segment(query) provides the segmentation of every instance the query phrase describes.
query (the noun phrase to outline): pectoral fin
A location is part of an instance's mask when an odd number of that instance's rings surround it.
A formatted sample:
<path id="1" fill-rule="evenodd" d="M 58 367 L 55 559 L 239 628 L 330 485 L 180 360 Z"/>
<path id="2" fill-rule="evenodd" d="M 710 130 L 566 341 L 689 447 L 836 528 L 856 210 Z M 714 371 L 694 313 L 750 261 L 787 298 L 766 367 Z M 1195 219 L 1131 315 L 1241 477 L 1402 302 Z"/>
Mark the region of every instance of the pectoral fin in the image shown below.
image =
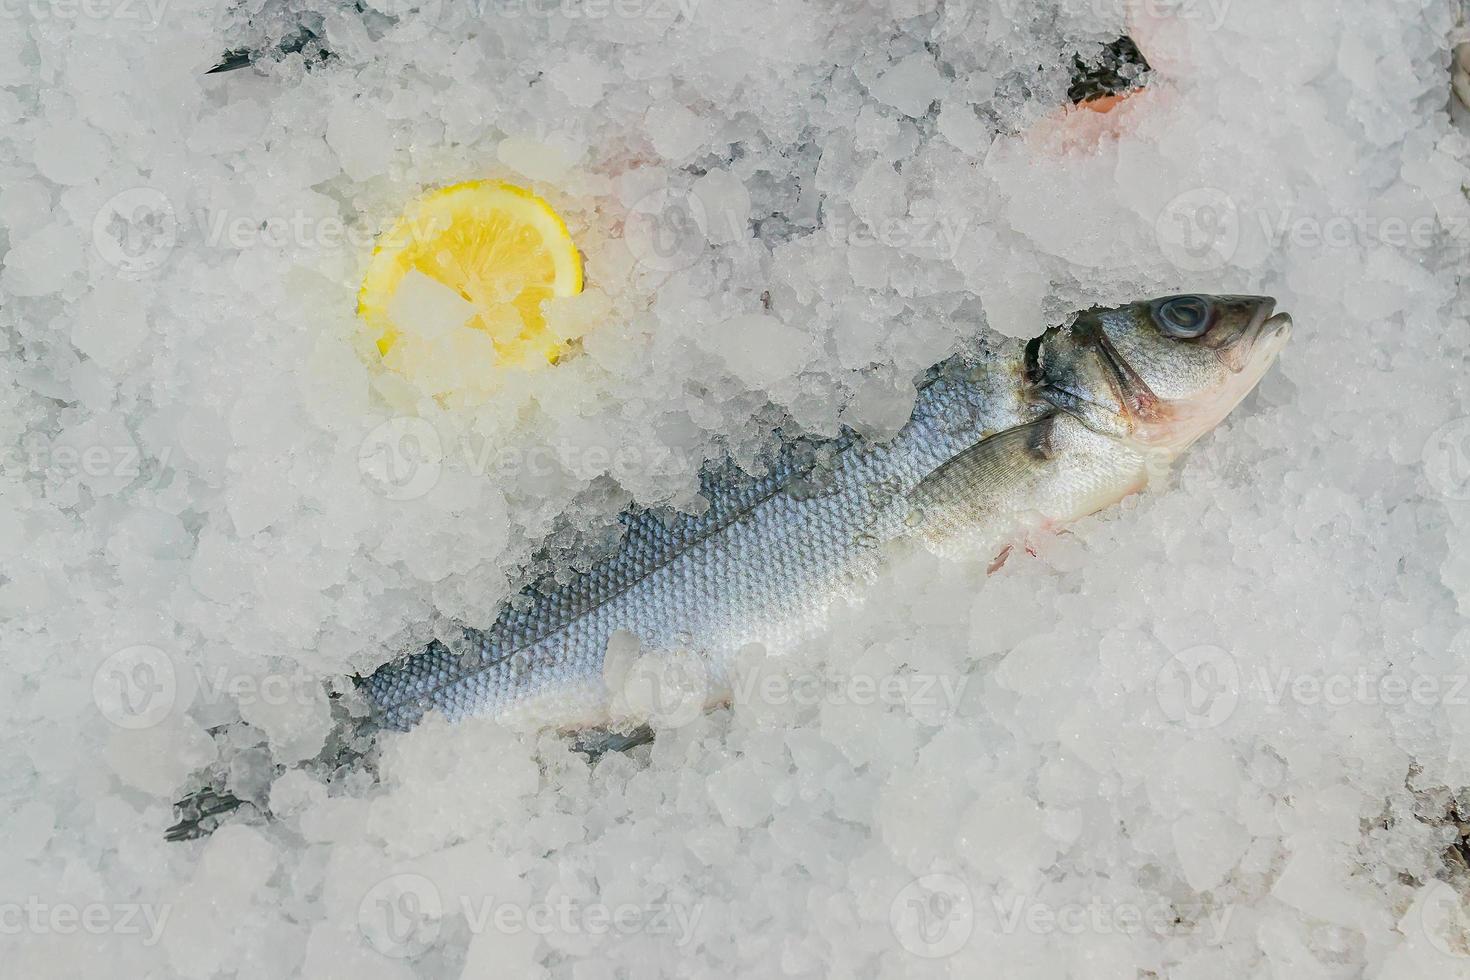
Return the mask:
<path id="1" fill-rule="evenodd" d="M 1022 504 L 1026 488 L 1033 484 L 1038 472 L 1046 468 L 1052 456 L 1051 435 L 1055 415 L 1049 414 L 1034 421 L 993 434 L 959 453 L 928 474 L 909 495 L 917 518 L 914 522 L 929 548 L 944 553 L 987 545 L 978 538 L 997 537 L 992 556 L 1005 544 L 1003 531 Z"/>
<path id="2" fill-rule="evenodd" d="M 1031 530 L 1056 527 L 1109 505 L 1142 485 L 1143 459 L 1112 439 L 1092 431 L 1067 413 L 1051 412 L 1035 420 L 994 434 L 966 449 L 928 474 L 909 495 L 917 519 L 910 522 L 934 552 L 992 558 Z"/>
<path id="3" fill-rule="evenodd" d="M 998 432 L 976 443 L 933 470 L 918 484 L 912 495 L 916 505 L 927 506 L 946 503 L 960 497 L 985 497 L 997 489 L 1012 486 L 1016 480 L 1025 478 L 1052 458 L 1051 434 L 1056 413 L 1049 413 L 1036 420 Z"/>

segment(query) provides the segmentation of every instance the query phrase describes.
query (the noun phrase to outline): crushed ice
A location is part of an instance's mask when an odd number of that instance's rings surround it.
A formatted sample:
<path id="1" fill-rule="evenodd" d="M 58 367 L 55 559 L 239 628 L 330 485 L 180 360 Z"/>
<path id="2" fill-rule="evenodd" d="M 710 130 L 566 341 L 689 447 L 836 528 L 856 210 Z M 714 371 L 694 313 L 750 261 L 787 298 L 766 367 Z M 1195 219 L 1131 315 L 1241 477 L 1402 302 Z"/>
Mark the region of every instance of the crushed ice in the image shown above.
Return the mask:
<path id="1" fill-rule="evenodd" d="M 676 0 L 178 4 L 21 0 L 0 18 L 0 423 L 7 449 L 0 477 L 1 958 L 7 975 L 200 977 L 723 976 L 1445 976 L 1470 974 L 1465 837 L 1470 830 L 1470 392 L 1466 380 L 1467 140 L 1446 111 L 1456 6 L 1218 0 L 1167 4 L 987 3 L 810 4 Z M 327 745 L 342 680 L 461 622 L 486 624 L 545 539 L 563 570 L 626 503 L 697 507 L 695 471 L 712 452 L 755 461 L 772 426 L 890 433 L 907 417 L 915 372 L 977 338 L 1027 337 L 1072 309 L 1179 290 L 1269 292 L 1299 325 L 1277 370 L 1161 491 L 1124 504 L 986 579 L 984 565 L 905 560 L 865 605 L 785 664 L 751 664 L 750 686 L 729 710 L 678 718 L 649 746 L 590 765 L 560 737 L 521 738 L 476 721 L 385 738 L 373 774 L 292 768 Z M 586 257 L 589 289 L 550 312 L 581 355 L 457 406 L 364 366 L 352 298 L 373 235 L 421 188 L 482 175 L 528 182 L 563 214 Z M 1061 117 L 1072 63 L 1127 31 L 1155 68 L 1146 90 L 1104 118 Z M 172 802 L 201 769 L 274 812 L 185 845 L 163 842 Z M 224 51 L 267 51 L 256 67 L 206 76 Z M 425 331 L 454 327 L 451 301 L 426 312 Z"/>

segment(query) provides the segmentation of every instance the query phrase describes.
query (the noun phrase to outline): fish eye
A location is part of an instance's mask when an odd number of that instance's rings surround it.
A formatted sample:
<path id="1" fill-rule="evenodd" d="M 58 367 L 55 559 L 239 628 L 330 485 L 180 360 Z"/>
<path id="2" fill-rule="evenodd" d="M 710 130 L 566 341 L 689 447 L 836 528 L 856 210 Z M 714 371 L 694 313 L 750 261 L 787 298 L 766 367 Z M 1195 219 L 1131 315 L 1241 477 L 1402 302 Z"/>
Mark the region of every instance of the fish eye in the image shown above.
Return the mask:
<path id="1" fill-rule="evenodd" d="M 1208 329 L 1211 319 L 1209 303 L 1202 297 L 1191 295 L 1173 297 L 1159 301 L 1154 308 L 1154 319 L 1162 331 L 1168 336 L 1180 339 L 1190 339 L 1199 337 Z"/>

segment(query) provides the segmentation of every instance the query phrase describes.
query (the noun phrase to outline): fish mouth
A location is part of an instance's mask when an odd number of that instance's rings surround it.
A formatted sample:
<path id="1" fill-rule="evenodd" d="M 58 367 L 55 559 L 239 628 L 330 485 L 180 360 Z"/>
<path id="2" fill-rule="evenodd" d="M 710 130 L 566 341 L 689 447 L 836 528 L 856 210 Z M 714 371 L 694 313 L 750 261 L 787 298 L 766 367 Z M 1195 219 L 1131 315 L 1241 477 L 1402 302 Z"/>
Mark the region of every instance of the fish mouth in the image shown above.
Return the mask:
<path id="1" fill-rule="evenodd" d="M 1283 346 L 1289 338 L 1293 327 L 1293 320 L 1289 313 L 1283 312 L 1275 314 L 1264 320 L 1258 333 L 1257 343 L 1274 344 L 1277 351 Z"/>
<path id="2" fill-rule="evenodd" d="M 1259 323 L 1253 325 L 1248 343 L 1241 345 L 1247 349 L 1249 353 L 1245 367 L 1258 364 L 1262 373 L 1284 347 L 1292 332 L 1293 321 L 1289 313 L 1283 312 L 1263 317 Z"/>
<path id="3" fill-rule="evenodd" d="M 1261 297 L 1251 318 L 1232 338 L 1216 349 L 1217 357 L 1232 374 L 1240 374 L 1253 365 L 1257 365 L 1263 370 L 1283 347 L 1289 338 L 1293 324 L 1290 313 L 1274 313 L 1276 301 L 1269 297 Z"/>

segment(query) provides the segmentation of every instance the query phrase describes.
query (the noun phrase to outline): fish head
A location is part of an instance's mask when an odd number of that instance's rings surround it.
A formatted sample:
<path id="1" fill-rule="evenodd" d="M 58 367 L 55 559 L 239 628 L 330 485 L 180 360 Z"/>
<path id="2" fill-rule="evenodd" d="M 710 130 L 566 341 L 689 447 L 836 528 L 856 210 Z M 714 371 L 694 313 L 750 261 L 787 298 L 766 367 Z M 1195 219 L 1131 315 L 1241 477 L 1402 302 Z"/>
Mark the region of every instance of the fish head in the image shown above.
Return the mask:
<path id="1" fill-rule="evenodd" d="M 1259 382 L 1287 341 L 1293 323 L 1287 313 L 1274 313 L 1275 299 L 1262 296 L 1184 294 L 1136 302 L 1109 309 L 1092 309 L 1079 314 L 1069 326 L 1055 329 L 1031 342 L 1026 352 L 1026 376 L 1038 398 L 1072 414 L 1097 431 L 1125 440 L 1143 454 L 1175 456 L 1219 423 Z"/>

